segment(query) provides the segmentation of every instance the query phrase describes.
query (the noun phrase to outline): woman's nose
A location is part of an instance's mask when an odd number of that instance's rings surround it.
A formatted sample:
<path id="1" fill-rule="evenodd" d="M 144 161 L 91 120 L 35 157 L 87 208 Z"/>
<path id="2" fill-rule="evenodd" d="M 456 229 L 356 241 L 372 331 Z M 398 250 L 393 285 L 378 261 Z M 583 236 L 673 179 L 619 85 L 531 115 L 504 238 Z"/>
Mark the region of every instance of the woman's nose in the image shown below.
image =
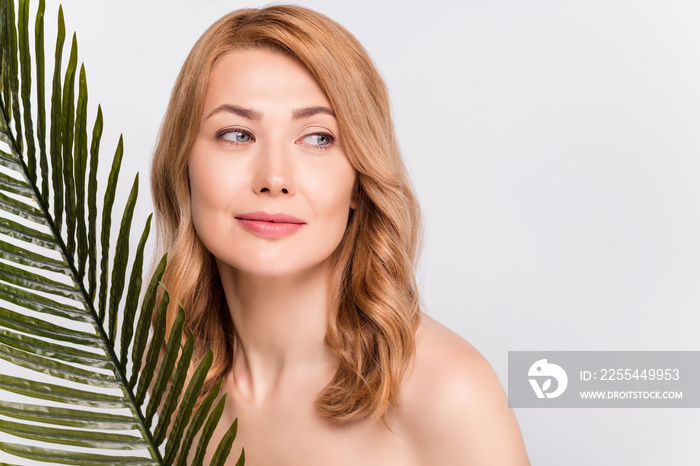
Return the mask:
<path id="1" fill-rule="evenodd" d="M 256 155 L 258 159 L 257 168 L 257 172 L 253 182 L 253 190 L 257 193 L 267 193 L 274 196 L 279 195 L 288 195 L 294 193 L 295 187 L 289 159 L 289 154 L 282 148 L 277 148 L 269 147 L 263 149 Z"/>

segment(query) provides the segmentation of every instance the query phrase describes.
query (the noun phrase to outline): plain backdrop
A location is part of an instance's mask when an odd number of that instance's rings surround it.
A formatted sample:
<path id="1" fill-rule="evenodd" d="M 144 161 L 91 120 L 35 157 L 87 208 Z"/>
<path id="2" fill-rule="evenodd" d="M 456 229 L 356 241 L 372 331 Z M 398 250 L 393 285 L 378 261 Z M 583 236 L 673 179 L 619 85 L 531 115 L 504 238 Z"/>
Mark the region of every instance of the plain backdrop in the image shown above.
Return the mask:
<path id="1" fill-rule="evenodd" d="M 300 3 L 339 21 L 364 44 L 388 85 L 399 141 L 423 209 L 427 234 L 418 277 L 426 312 L 459 333 L 485 355 L 507 387 L 507 352 L 519 350 L 700 350 L 700 2 L 632 0 L 547 1 L 543 0 L 451 1 L 306 0 Z M 237 8 L 263 6 L 258 1 L 121 1 L 67 0 L 63 2 L 68 32 L 78 30 L 79 56 L 87 68 L 91 115 L 99 101 L 104 113 L 103 160 L 108 160 L 121 132 L 125 137 L 124 202 L 129 177 L 141 172 L 140 225 L 150 210 L 148 187 L 149 162 L 170 91 L 185 56 L 201 33 L 220 16 Z M 700 465 L 700 409 L 515 409 L 533 465 Z M 58 2 L 47 1 L 47 29 L 54 28 Z"/>

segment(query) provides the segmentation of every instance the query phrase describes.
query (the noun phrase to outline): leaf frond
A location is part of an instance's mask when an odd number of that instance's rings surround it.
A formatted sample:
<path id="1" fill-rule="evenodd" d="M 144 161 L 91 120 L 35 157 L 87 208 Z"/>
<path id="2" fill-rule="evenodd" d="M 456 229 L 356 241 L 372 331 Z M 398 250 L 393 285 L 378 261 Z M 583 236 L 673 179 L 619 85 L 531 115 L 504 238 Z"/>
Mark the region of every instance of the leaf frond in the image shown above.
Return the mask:
<path id="1" fill-rule="evenodd" d="M 46 18 L 45 0 L 39 0 L 33 19 L 30 0 L 0 0 L 0 362 L 3 366 L 0 389 L 20 396 L 23 401 L 0 400 L 0 430 L 29 443 L 0 442 L 0 449 L 20 465 L 25 459 L 53 464 L 90 465 L 157 465 L 186 464 L 196 435 L 202 431 L 194 459 L 200 464 L 224 408 L 225 394 L 209 413 L 222 388 L 221 380 L 202 400 L 201 391 L 213 358 L 211 350 L 200 360 L 194 356 L 194 336 L 188 329 L 183 309 L 170 324 L 166 315 L 169 299 L 168 290 L 158 291 L 167 263 L 167 255 L 162 258 L 142 291 L 145 255 L 153 217 L 149 216 L 143 225 L 136 215 L 139 184 L 137 173 L 122 207 L 119 180 L 124 154 L 124 141 L 120 135 L 106 180 L 98 172 L 104 121 L 101 105 L 91 121 L 87 66 L 79 61 L 77 35 L 72 32 L 69 45 L 62 6 L 54 19 Z M 231 449 L 237 426 L 234 422 L 219 445 L 212 464 L 223 464 Z M 58 25 L 53 58 L 46 61 L 44 28 L 46 20 Z M 142 231 L 135 252 L 131 254 L 132 228 Z M 116 239 L 112 233 L 113 221 L 120 226 Z"/>

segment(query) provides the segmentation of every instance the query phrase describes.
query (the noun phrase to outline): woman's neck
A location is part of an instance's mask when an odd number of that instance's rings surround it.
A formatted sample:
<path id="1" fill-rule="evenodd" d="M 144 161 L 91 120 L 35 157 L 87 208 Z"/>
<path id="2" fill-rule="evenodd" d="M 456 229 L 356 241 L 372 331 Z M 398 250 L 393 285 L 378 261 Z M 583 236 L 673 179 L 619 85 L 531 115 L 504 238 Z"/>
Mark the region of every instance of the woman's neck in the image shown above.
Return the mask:
<path id="1" fill-rule="evenodd" d="M 300 379 L 317 378 L 322 374 L 333 374 L 336 364 L 335 358 L 324 343 L 328 318 L 329 267 L 327 261 L 313 268 L 292 276 L 276 277 L 265 277 L 248 275 L 225 264 L 218 264 L 227 303 L 236 328 L 237 340 L 234 355 L 234 381 L 243 395 L 254 399 L 260 399 L 272 396 L 283 386 L 297 383 Z"/>

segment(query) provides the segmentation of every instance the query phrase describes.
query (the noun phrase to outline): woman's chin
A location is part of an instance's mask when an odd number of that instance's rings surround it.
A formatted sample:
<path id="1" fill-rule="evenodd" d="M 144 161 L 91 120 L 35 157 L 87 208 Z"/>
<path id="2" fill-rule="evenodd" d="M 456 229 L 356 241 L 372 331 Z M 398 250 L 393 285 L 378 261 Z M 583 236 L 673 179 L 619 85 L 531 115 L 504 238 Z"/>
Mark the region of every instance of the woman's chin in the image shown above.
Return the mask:
<path id="1" fill-rule="evenodd" d="M 249 257 L 246 261 L 227 262 L 217 258 L 216 260 L 219 272 L 222 277 L 234 277 L 239 278 L 246 277 L 258 279 L 282 279 L 286 278 L 293 279 L 303 277 L 320 272 L 326 268 L 328 264 L 328 259 L 320 261 L 308 262 L 302 262 L 298 260 L 255 260 Z"/>

